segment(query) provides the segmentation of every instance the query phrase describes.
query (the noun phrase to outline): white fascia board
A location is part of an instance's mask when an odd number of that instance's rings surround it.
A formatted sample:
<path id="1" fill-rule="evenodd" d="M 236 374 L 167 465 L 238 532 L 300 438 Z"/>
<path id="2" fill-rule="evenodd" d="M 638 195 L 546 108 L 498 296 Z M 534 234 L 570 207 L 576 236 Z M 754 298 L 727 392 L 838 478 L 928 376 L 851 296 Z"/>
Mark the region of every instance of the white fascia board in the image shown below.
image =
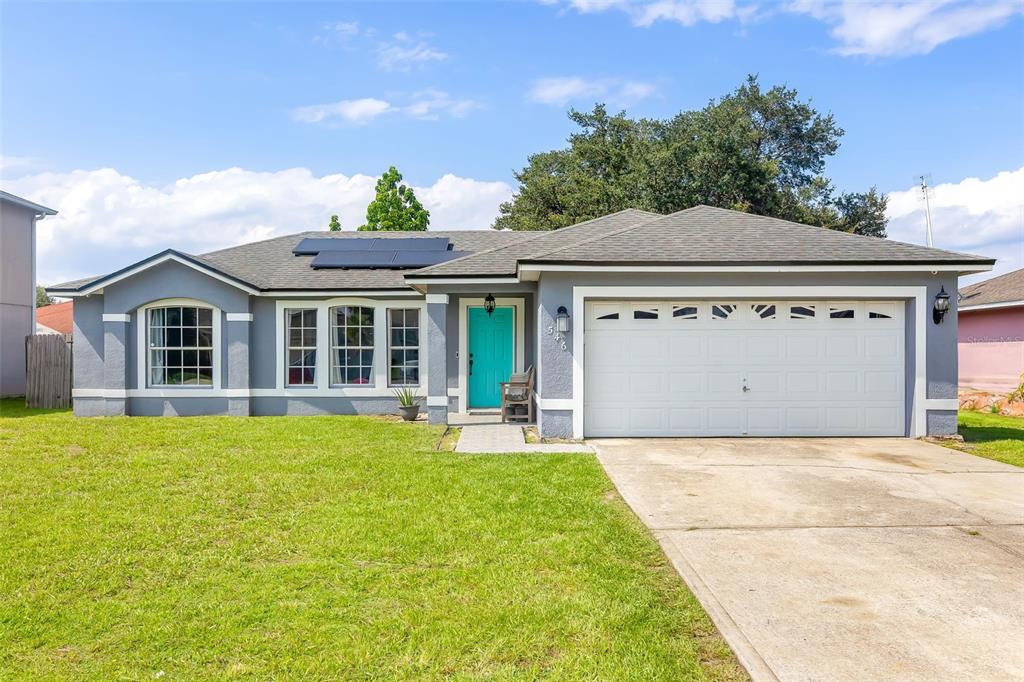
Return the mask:
<path id="1" fill-rule="evenodd" d="M 168 253 L 159 258 L 131 268 L 110 279 L 102 278 L 96 282 L 83 288 L 77 295 L 87 295 L 100 290 L 107 286 L 123 280 L 163 263 L 170 261 L 174 261 L 246 292 L 252 295 L 258 295 L 258 290 L 225 276 L 213 269 L 193 262 L 172 253 Z M 56 295 L 66 295 L 58 293 Z"/>
<path id="2" fill-rule="evenodd" d="M 301 297 L 307 299 L 311 297 L 361 297 L 365 298 L 396 297 L 422 298 L 422 294 L 414 289 L 388 290 L 298 290 L 273 290 L 261 291 L 255 295 L 270 298 L 280 298 Z"/>
<path id="3" fill-rule="evenodd" d="M 991 271 L 992 265 L 947 264 L 863 265 L 712 265 L 705 266 L 689 265 L 667 265 L 663 266 L 645 265 L 580 265 L 551 263 L 553 264 L 520 264 L 519 269 L 522 280 L 533 279 L 526 273 L 555 272 L 739 272 L 756 272 L 775 273 L 798 272 L 942 272 L 975 273 Z"/>
<path id="4" fill-rule="evenodd" d="M 958 312 L 966 312 L 978 310 L 984 310 L 1006 308 L 1024 306 L 1024 300 L 1020 300 L 1016 301 L 1011 301 L 986 304 L 963 306 L 958 306 Z"/>
<path id="5" fill-rule="evenodd" d="M 419 278 L 407 276 L 406 282 L 412 284 L 428 285 L 441 284 L 453 285 L 454 284 L 504 284 L 517 283 L 520 281 L 518 277 L 496 277 L 452 278 Z"/>

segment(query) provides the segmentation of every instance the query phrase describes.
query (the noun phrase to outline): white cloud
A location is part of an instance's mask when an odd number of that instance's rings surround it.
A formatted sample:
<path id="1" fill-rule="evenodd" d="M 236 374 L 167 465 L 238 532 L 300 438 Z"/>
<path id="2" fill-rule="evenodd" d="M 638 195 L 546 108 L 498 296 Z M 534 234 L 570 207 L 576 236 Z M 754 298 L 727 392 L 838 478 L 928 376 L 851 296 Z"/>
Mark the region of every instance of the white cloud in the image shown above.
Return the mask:
<path id="1" fill-rule="evenodd" d="M 415 66 L 420 66 L 429 62 L 443 61 L 448 58 L 448 54 L 422 40 L 415 40 L 403 31 L 393 35 L 393 42 L 380 43 L 377 48 L 378 64 L 379 68 L 386 71 L 409 71 Z"/>
<path id="2" fill-rule="evenodd" d="M 957 183 L 939 184 L 931 189 L 930 198 L 933 226 L 933 244 L 938 248 L 998 258 L 993 275 L 1024 267 L 1024 166 L 1016 170 L 1001 172 L 989 179 L 967 178 Z M 919 186 L 888 194 L 888 236 L 894 240 L 923 244 L 926 240 L 924 200 Z"/>
<path id="3" fill-rule="evenodd" d="M 628 105 L 651 96 L 657 91 L 653 84 L 639 81 L 626 81 L 615 79 L 590 80 L 576 76 L 569 77 L 547 77 L 534 81 L 527 94 L 529 99 L 539 103 L 563 106 L 572 101 L 579 101 L 585 99 L 605 99 L 617 105 Z"/>
<path id="4" fill-rule="evenodd" d="M 838 54 L 849 56 L 901 56 L 928 53 L 943 43 L 998 27 L 1014 15 L 1024 13 L 1024 4 L 1016 0 L 1009 2 L 961 2 L 946 0 L 904 2 L 854 1 L 833 2 L 826 0 L 797 0 L 789 7 L 789 11 L 809 15 L 831 26 L 831 35 L 839 43 L 835 50 Z"/>
<path id="5" fill-rule="evenodd" d="M 460 99 L 454 98 L 447 92 L 431 88 L 427 88 L 403 98 L 407 102 L 399 105 L 375 98 L 365 98 L 354 100 L 344 100 L 333 103 L 303 106 L 292 110 L 291 115 L 293 120 L 303 123 L 320 123 L 329 124 L 339 122 L 357 124 L 365 124 L 384 114 L 398 113 L 421 120 L 439 120 L 443 115 L 461 119 L 471 111 L 483 107 L 480 102 L 467 98 Z"/>
<path id="6" fill-rule="evenodd" d="M 335 41 L 345 43 L 358 36 L 363 32 L 360 25 L 357 21 L 338 21 L 324 24 L 323 29 L 326 35 Z M 323 34 L 316 36 L 316 41 L 328 42 Z"/>
<path id="7" fill-rule="evenodd" d="M 733 0 L 646 0 L 642 1 L 624 0 L 568 0 L 569 5 L 582 13 L 593 13 L 616 9 L 626 13 L 635 26 L 648 27 L 659 21 L 673 21 L 687 27 L 693 26 L 701 22 L 717 23 L 728 20 L 744 21 L 752 15 L 757 6 L 752 3 L 746 3 L 739 5 Z"/>
<path id="8" fill-rule="evenodd" d="M 410 103 L 402 109 L 412 117 L 425 120 L 437 120 L 441 114 L 446 114 L 456 118 L 461 118 L 471 111 L 482 106 L 479 102 L 471 99 L 454 99 L 446 92 L 433 89 L 427 89 L 413 94 Z"/>
<path id="9" fill-rule="evenodd" d="M 326 228 L 330 214 L 340 214 L 344 229 L 353 230 L 364 221 L 366 206 L 372 198 L 377 177 L 363 174 L 314 176 L 307 168 L 295 168 L 274 172 L 257 172 L 236 168 L 199 174 L 162 186 L 147 184 L 110 168 L 59 173 L 42 173 L 5 181 L 5 190 L 58 209 L 59 213 L 38 223 L 38 281 L 47 284 L 113 271 L 168 247 L 194 254 L 285 234 Z M 429 186 L 413 188 L 431 215 L 431 229 L 487 229 L 497 214 L 499 204 L 511 198 L 512 188 L 504 182 L 487 182 L 446 174 Z"/>
<path id="10" fill-rule="evenodd" d="M 1018 0 L 983 1 L 979 0 L 793 0 L 786 5 L 759 4 L 730 0 L 567 0 L 568 5 L 585 14 L 615 10 L 624 12 L 635 26 L 648 27 L 660 21 L 672 21 L 688 28 L 703 22 L 718 23 L 726 21 L 747 22 L 756 16 L 763 17 L 782 11 L 809 16 L 830 27 L 830 34 L 837 42 L 835 53 L 846 56 L 902 56 L 927 53 L 943 43 L 999 27 L 1012 17 L 1024 12 L 1024 4 Z"/>
<path id="11" fill-rule="evenodd" d="M 316 123 L 338 119 L 357 124 L 364 124 L 381 115 L 393 110 L 391 104 L 386 101 L 374 98 L 363 98 L 354 100 L 343 100 L 335 103 L 303 106 L 292 110 L 292 116 L 294 120 L 306 123 Z"/>

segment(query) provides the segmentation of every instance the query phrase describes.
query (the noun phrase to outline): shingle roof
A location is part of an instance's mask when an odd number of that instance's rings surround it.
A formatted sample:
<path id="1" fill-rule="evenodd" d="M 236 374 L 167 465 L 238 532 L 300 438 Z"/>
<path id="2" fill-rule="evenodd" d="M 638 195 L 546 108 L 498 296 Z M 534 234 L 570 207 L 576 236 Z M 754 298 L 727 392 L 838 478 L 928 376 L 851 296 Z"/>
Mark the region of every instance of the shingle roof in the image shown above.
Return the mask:
<path id="1" fill-rule="evenodd" d="M 991 264 L 993 259 L 859 235 L 762 216 L 706 206 L 697 206 L 653 220 L 642 222 L 618 231 L 521 259 L 521 262 L 684 264 L 816 264 L 839 263 L 859 264 L 942 263 Z"/>
<path id="2" fill-rule="evenodd" d="M 1024 269 L 1019 269 L 963 288 L 960 292 L 959 308 L 974 306 L 1019 301 L 1024 301 Z"/>
<path id="3" fill-rule="evenodd" d="M 409 273 L 409 277 L 442 277 L 501 276 L 516 275 L 519 260 L 527 260 L 554 250 L 620 231 L 625 228 L 662 217 L 658 214 L 634 209 L 626 209 L 609 215 L 553 231 L 519 233 L 529 235 L 533 238 L 524 240 Z"/>
<path id="4" fill-rule="evenodd" d="M 407 288 L 406 276 L 420 278 L 515 276 L 520 263 L 661 264 L 739 265 L 744 264 L 944 264 L 989 265 L 993 259 L 842 232 L 708 206 L 698 206 L 666 216 L 630 209 L 551 232 L 460 231 L 396 232 L 305 232 L 225 249 L 197 256 L 178 254 L 260 290 L 362 290 Z M 449 237 L 454 250 L 471 252 L 468 256 L 419 270 L 311 269 L 312 256 L 293 256 L 292 249 L 305 237 L 344 239 L 409 238 Z M 80 290 L 107 276 L 77 280 L 48 288 L 56 293 Z"/>
<path id="5" fill-rule="evenodd" d="M 284 290 L 299 289 L 322 290 L 402 289 L 409 288 L 403 279 L 408 270 L 376 270 L 312 269 L 309 265 L 314 256 L 294 256 L 292 250 L 303 238 L 312 237 L 343 239 L 448 237 L 455 251 L 477 252 L 532 238 L 536 233 L 476 230 L 472 231 L 428 231 L 420 233 L 396 232 L 331 232 L 309 231 L 219 250 L 200 255 L 183 255 L 261 290 Z M 79 290 L 105 277 L 106 275 L 76 280 L 48 287 L 53 292 L 70 292 Z"/>

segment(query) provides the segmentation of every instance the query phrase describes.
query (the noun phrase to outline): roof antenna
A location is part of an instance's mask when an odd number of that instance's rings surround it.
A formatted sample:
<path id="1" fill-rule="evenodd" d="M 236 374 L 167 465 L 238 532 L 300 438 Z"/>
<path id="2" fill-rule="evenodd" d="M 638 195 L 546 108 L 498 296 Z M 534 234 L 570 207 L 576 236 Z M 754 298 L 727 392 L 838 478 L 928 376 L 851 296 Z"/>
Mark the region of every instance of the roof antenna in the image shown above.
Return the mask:
<path id="1" fill-rule="evenodd" d="M 925 175 L 920 176 L 921 190 L 924 197 L 925 205 L 926 229 L 926 241 L 928 247 L 933 247 L 933 236 L 929 197 L 929 191 L 928 182 Z"/>

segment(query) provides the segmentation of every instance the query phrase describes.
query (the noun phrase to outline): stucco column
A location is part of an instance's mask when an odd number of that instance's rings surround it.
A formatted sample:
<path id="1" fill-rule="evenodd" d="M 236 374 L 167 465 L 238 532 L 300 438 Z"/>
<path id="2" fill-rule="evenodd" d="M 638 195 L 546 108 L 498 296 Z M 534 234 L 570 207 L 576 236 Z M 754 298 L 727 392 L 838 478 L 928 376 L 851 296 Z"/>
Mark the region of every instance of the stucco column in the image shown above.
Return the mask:
<path id="1" fill-rule="evenodd" d="M 427 387 L 427 409 L 429 423 L 446 424 L 448 413 L 447 380 L 447 348 L 446 329 L 448 298 L 447 294 L 427 294 L 426 345 L 428 364 Z"/>
<path id="2" fill-rule="evenodd" d="M 108 393 L 105 399 L 105 414 L 109 416 L 125 415 L 127 402 L 124 392 L 127 388 L 127 364 L 128 360 L 127 345 L 127 333 L 131 315 L 118 313 L 104 313 L 102 317 L 104 330 L 103 377 L 104 390 Z"/>
<path id="3" fill-rule="evenodd" d="M 224 336 L 224 374 L 222 379 L 224 388 L 230 391 L 228 399 L 228 414 L 235 416 L 250 416 L 250 401 L 247 392 L 250 387 L 250 348 L 251 338 L 250 329 L 254 316 L 247 312 L 229 312 L 225 314 Z"/>
<path id="4" fill-rule="evenodd" d="M 572 333 L 557 334 L 555 324 L 556 310 L 564 305 L 570 313 L 570 325 L 583 325 L 583 312 L 573 310 L 572 284 L 563 277 L 545 277 L 539 282 L 537 325 L 537 353 L 539 371 L 537 384 L 538 406 L 537 415 L 538 429 L 541 435 L 547 437 L 571 437 L 573 433 L 573 411 L 567 408 L 573 397 L 573 360 Z"/>

